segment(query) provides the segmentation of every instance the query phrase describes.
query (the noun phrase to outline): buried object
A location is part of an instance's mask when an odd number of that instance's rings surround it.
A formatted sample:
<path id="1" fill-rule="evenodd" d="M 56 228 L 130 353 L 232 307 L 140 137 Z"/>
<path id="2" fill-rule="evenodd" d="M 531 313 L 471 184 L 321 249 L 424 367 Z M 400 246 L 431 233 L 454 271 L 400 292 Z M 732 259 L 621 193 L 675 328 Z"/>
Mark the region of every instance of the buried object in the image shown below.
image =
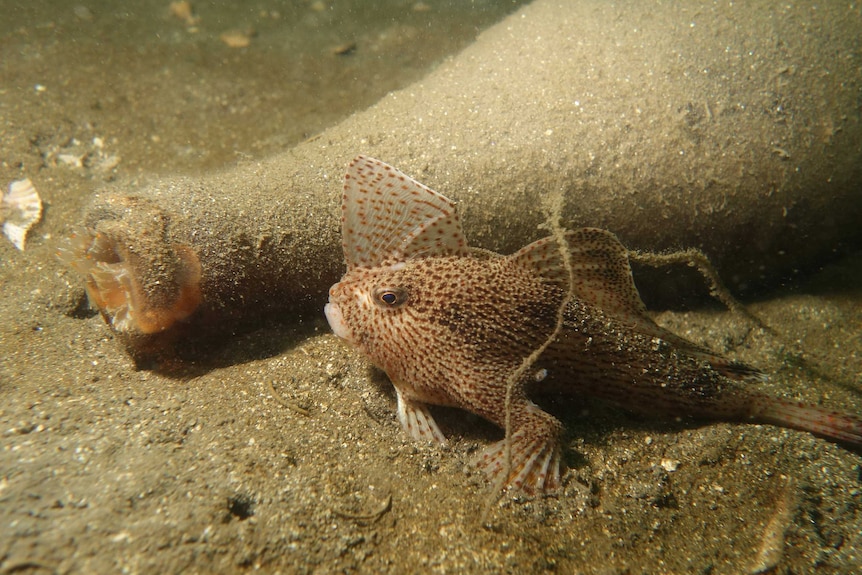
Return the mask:
<path id="1" fill-rule="evenodd" d="M 201 265 L 195 251 L 186 244 L 172 243 L 168 237 L 169 218 L 154 206 L 137 198 L 120 196 L 108 199 L 117 209 L 117 214 L 136 209 L 147 224 L 134 235 L 123 220 L 109 218 L 92 228 L 83 228 L 72 234 L 68 243 L 58 248 L 58 258 L 84 278 L 86 292 L 90 302 L 100 311 L 108 324 L 118 333 L 135 333 L 144 336 L 161 333 L 189 317 L 201 304 Z"/>
<path id="2" fill-rule="evenodd" d="M 342 210 L 343 249 L 348 268 L 341 281 L 331 287 L 325 314 L 335 334 L 351 344 L 387 373 L 397 392 L 397 416 L 404 430 L 416 440 L 446 441 L 427 408 L 428 404 L 461 407 L 507 429 L 507 438 L 485 449 L 477 464 L 500 484 L 540 491 L 559 486 L 561 423 L 529 400 L 528 391 L 542 389 L 595 396 L 632 410 L 673 416 L 690 415 L 709 419 L 762 422 L 801 429 L 856 446 L 862 445 L 862 421 L 854 416 L 773 397 L 738 383 L 742 380 L 763 378 L 756 369 L 721 357 L 658 326 L 648 315 L 632 280 L 627 251 L 612 233 L 594 227 L 556 233 L 507 256 L 468 247 L 453 202 L 380 161 L 361 156 L 352 161 L 345 176 Z"/>
<path id="3" fill-rule="evenodd" d="M 337 275 L 337 256 L 318 243 L 306 241 L 298 229 L 324 237 L 327 223 L 278 206 L 291 201 L 273 192 L 236 196 L 216 188 L 207 188 L 182 180 L 146 187 L 133 194 L 118 193 L 96 196 L 83 221 L 57 250 L 58 259 L 82 277 L 90 305 L 99 311 L 110 328 L 140 366 L 158 367 L 162 360 L 178 357 L 205 355 L 208 344 L 220 344 L 243 328 L 258 325 L 277 310 L 286 319 L 293 313 L 320 306 L 313 294 L 323 294 Z M 260 210 L 261 202 L 273 207 L 268 210 Z M 298 257 L 304 264 L 297 268 Z"/>

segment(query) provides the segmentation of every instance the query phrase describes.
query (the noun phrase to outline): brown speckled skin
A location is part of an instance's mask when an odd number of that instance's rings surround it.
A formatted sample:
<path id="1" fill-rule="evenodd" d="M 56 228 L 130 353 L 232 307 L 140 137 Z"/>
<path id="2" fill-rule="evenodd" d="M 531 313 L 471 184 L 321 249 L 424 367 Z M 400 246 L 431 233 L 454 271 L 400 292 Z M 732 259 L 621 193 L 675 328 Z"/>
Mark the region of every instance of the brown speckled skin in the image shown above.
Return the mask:
<path id="1" fill-rule="evenodd" d="M 372 293 L 372 304 L 367 310 L 355 305 L 341 305 L 344 321 L 355 335 L 354 344 L 398 384 L 409 399 L 428 403 L 463 407 L 498 424 L 503 424 L 504 385 L 509 373 L 551 334 L 564 293 L 556 287 L 544 285 L 541 279 L 514 265 L 506 257 L 487 260 L 458 257 L 415 259 L 396 272 L 383 269 L 354 271 L 332 289 L 329 300 L 342 302 L 355 288 Z M 404 299 L 396 305 L 389 305 L 373 297 L 373 292 L 397 287 Z"/>
<path id="2" fill-rule="evenodd" d="M 758 371 L 715 355 L 657 326 L 646 314 L 632 280 L 626 252 L 612 233 L 586 228 L 565 234 L 573 275 L 572 297 L 567 303 L 569 278 L 554 239 L 541 240 L 508 257 L 467 249 L 451 202 L 379 161 L 360 157 L 349 168 L 344 198 L 347 274 L 331 288 L 327 316 L 334 330 L 387 373 L 397 390 L 401 425 L 416 439 L 446 441 L 424 406 L 428 404 L 457 406 L 506 427 L 507 381 L 525 359 L 553 335 L 560 307 L 565 302 L 563 329 L 513 389 L 509 406 L 511 447 L 510 459 L 503 440 L 487 449 L 478 465 L 504 484 L 542 491 L 558 486 L 560 422 L 531 402 L 527 393 L 538 388 L 599 397 L 632 410 L 676 416 L 687 415 L 726 420 L 755 420 L 800 428 L 851 443 L 862 442 L 862 422 L 855 417 L 788 402 L 758 393 L 734 380 L 759 375 Z"/>

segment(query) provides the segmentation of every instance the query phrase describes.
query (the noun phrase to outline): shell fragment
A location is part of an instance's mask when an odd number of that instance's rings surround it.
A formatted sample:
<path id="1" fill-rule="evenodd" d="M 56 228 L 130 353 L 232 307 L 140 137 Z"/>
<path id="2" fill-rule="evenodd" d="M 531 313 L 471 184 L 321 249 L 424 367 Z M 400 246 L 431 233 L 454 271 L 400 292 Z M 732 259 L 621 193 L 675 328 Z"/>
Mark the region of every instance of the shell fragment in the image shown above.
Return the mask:
<path id="1" fill-rule="evenodd" d="M 20 250 L 24 251 L 27 231 L 40 220 L 42 212 L 42 202 L 35 188 L 29 179 L 15 180 L 9 185 L 8 192 L 4 194 L 0 206 L 0 218 L 4 235 Z"/>

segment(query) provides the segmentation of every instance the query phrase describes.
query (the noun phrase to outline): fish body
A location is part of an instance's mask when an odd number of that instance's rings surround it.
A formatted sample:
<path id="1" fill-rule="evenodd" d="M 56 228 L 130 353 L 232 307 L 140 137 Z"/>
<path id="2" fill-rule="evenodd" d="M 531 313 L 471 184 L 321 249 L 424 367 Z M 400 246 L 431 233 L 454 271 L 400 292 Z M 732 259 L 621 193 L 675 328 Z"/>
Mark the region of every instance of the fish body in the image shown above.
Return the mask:
<path id="1" fill-rule="evenodd" d="M 717 420 L 755 420 L 804 429 L 848 443 L 862 444 L 862 420 L 816 407 L 795 404 L 751 390 L 739 380 L 763 377 L 757 370 L 719 356 L 656 325 L 648 315 L 633 282 L 626 250 L 612 233 L 591 227 L 564 233 L 566 257 L 554 237 L 542 239 L 508 256 L 468 248 L 453 202 L 380 161 L 360 156 L 348 166 L 342 204 L 342 233 L 347 272 L 331 289 L 325 311 L 332 330 L 386 372 L 396 389 L 399 422 L 414 440 L 446 442 L 426 405 L 456 406 L 506 428 L 511 432 L 509 454 L 504 439 L 484 450 L 477 463 L 491 478 L 528 490 L 549 490 L 559 485 L 561 422 L 529 400 L 530 392 L 550 390 L 598 397 L 635 411 L 675 416 L 688 415 Z M 526 358 L 547 343 L 547 347 L 518 381 L 510 381 Z M 562 323 L 556 328 L 562 306 Z"/>

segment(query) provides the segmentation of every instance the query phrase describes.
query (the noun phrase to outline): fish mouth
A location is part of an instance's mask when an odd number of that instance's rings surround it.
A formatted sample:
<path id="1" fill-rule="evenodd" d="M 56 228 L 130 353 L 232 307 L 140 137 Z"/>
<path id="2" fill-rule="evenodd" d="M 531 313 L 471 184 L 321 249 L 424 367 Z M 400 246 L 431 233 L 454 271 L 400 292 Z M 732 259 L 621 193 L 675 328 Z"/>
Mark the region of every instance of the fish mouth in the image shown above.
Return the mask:
<path id="1" fill-rule="evenodd" d="M 338 337 L 350 341 L 350 332 L 345 323 L 340 309 L 337 304 L 330 302 L 324 305 L 324 313 L 332 331 Z"/>

